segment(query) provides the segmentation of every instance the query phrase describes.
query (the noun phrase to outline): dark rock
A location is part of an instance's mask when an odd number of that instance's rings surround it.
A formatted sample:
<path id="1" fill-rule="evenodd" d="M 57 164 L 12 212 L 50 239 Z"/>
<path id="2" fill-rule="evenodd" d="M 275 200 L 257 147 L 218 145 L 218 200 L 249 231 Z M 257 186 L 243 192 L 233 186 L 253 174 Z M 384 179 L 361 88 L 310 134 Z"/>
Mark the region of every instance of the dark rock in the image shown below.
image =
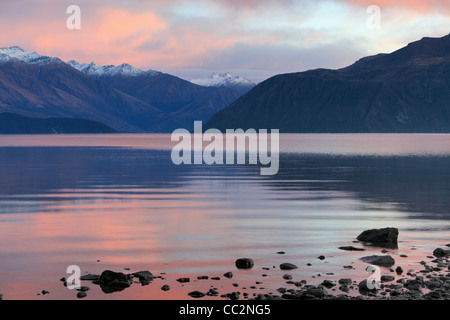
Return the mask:
<path id="1" fill-rule="evenodd" d="M 207 276 L 198 276 L 197 279 L 200 280 L 207 280 L 210 278 Z"/>
<path id="2" fill-rule="evenodd" d="M 230 279 L 233 278 L 233 273 L 232 272 L 228 272 L 224 274 L 224 278 L 225 277 Z"/>
<path id="3" fill-rule="evenodd" d="M 86 291 L 79 291 L 77 294 L 77 298 L 81 299 L 87 297 L 87 295 Z"/>
<path id="4" fill-rule="evenodd" d="M 254 264 L 254 262 L 252 259 L 248 258 L 241 258 L 236 260 L 235 264 L 238 269 L 249 269 L 253 268 Z"/>
<path id="5" fill-rule="evenodd" d="M 340 279 L 338 282 L 339 284 L 344 285 L 351 285 L 352 283 L 352 279 L 348 278 L 344 278 L 346 279 Z"/>
<path id="6" fill-rule="evenodd" d="M 46 290 L 43 290 L 40 292 L 44 295 L 51 293 L 50 292 Z"/>
<path id="7" fill-rule="evenodd" d="M 293 278 L 292 275 L 288 274 L 284 274 L 283 277 L 284 280 L 291 280 Z"/>
<path id="8" fill-rule="evenodd" d="M 366 296 L 377 292 L 378 290 L 376 288 L 372 289 L 369 289 L 368 285 L 367 287 L 367 279 L 363 280 L 358 284 L 359 293 Z"/>
<path id="9" fill-rule="evenodd" d="M 105 283 L 109 283 L 113 281 L 119 281 L 128 282 L 130 279 L 130 277 L 124 273 L 111 271 L 110 270 L 106 270 L 100 275 L 99 279 Z"/>
<path id="10" fill-rule="evenodd" d="M 344 247 L 340 247 L 337 249 L 348 251 L 364 251 L 367 249 L 361 248 L 357 248 L 353 246 L 342 246 Z"/>
<path id="11" fill-rule="evenodd" d="M 329 280 L 324 280 L 321 285 L 324 287 L 329 289 L 335 286 L 336 285 L 333 281 Z"/>
<path id="12" fill-rule="evenodd" d="M 175 281 L 177 281 L 181 283 L 186 283 L 190 282 L 190 278 L 180 278 Z"/>
<path id="13" fill-rule="evenodd" d="M 385 275 L 381 276 L 381 282 L 391 282 L 395 280 L 395 277 L 393 276 L 388 275 Z"/>
<path id="14" fill-rule="evenodd" d="M 426 288 L 430 290 L 434 290 L 441 287 L 442 285 L 443 284 L 438 281 L 432 280 L 425 282 L 425 284 Z"/>
<path id="15" fill-rule="evenodd" d="M 400 275 L 405 271 L 401 268 L 403 267 L 398 266 L 395 271 L 398 275 Z"/>
<path id="16" fill-rule="evenodd" d="M 305 293 L 312 296 L 316 298 L 324 298 L 328 296 L 328 292 L 322 287 L 320 286 L 318 287 L 312 287 L 308 288 L 306 292 Z"/>
<path id="17" fill-rule="evenodd" d="M 152 282 L 154 278 L 154 275 L 149 271 L 141 271 L 131 274 L 135 277 L 139 279 L 139 281 L 143 286 L 146 285 L 150 284 L 151 280 Z"/>
<path id="18" fill-rule="evenodd" d="M 170 290 L 170 286 L 168 285 L 163 285 L 161 288 L 162 291 L 169 291 Z"/>
<path id="19" fill-rule="evenodd" d="M 208 296 L 218 296 L 219 294 L 219 293 L 216 289 L 212 288 L 205 294 Z"/>
<path id="20" fill-rule="evenodd" d="M 339 287 L 340 292 L 341 291 L 347 293 L 349 293 L 350 289 L 349 289 L 348 285 L 344 285 L 346 284 L 342 285 Z"/>
<path id="21" fill-rule="evenodd" d="M 361 260 L 367 263 L 379 266 L 388 267 L 390 267 L 394 265 L 395 263 L 395 259 L 388 255 L 382 256 L 372 255 L 374 256 L 369 256 L 361 258 Z"/>
<path id="22" fill-rule="evenodd" d="M 450 249 L 446 249 L 438 248 L 433 251 L 433 255 L 436 257 L 446 257 L 450 256 Z"/>
<path id="23" fill-rule="evenodd" d="M 211 280 L 220 280 L 220 277 L 211 277 Z"/>
<path id="24" fill-rule="evenodd" d="M 325 256 L 322 255 L 317 258 L 320 260 L 325 260 Z"/>
<path id="25" fill-rule="evenodd" d="M 206 294 L 202 292 L 198 291 L 195 291 L 188 293 L 189 296 L 195 298 L 201 298 L 205 296 L 206 296 Z"/>
<path id="26" fill-rule="evenodd" d="M 383 229 L 377 229 L 367 230 L 360 234 L 357 238 L 357 240 L 370 243 L 374 245 L 383 247 L 392 248 L 398 248 L 398 238 L 399 232 L 397 228 L 385 228 Z"/>
<path id="27" fill-rule="evenodd" d="M 280 269 L 283 270 L 291 270 L 299 268 L 295 265 L 291 263 L 284 263 L 280 265 Z"/>
<path id="28" fill-rule="evenodd" d="M 228 293 L 226 296 L 231 300 L 239 300 L 240 296 L 240 293 L 238 292 L 231 292 L 233 293 Z"/>
<path id="29" fill-rule="evenodd" d="M 98 281 L 94 282 L 99 284 L 103 292 L 108 294 L 121 291 L 131 286 L 132 280 L 132 274 L 125 274 L 120 272 L 116 272 L 109 270 L 105 270 L 100 276 Z"/>

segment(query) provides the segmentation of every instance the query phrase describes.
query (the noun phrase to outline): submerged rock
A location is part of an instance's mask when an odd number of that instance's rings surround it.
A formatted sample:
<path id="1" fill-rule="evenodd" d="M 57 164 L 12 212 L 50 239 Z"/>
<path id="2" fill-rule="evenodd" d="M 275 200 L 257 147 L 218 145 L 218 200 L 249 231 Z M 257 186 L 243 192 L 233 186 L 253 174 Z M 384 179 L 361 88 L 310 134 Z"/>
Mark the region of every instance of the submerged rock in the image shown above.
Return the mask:
<path id="1" fill-rule="evenodd" d="M 395 265 L 395 260 L 389 255 L 380 256 L 374 255 L 372 256 L 363 257 L 360 259 L 364 262 L 374 265 L 386 267 L 390 267 L 394 265 Z"/>
<path id="2" fill-rule="evenodd" d="M 338 249 L 346 251 L 364 251 L 367 249 L 361 248 L 357 248 L 353 246 L 342 246 L 344 247 L 339 247 Z"/>
<path id="3" fill-rule="evenodd" d="M 195 291 L 188 293 L 189 296 L 195 298 L 201 298 L 205 296 L 206 296 L 206 294 L 202 292 L 198 291 Z"/>

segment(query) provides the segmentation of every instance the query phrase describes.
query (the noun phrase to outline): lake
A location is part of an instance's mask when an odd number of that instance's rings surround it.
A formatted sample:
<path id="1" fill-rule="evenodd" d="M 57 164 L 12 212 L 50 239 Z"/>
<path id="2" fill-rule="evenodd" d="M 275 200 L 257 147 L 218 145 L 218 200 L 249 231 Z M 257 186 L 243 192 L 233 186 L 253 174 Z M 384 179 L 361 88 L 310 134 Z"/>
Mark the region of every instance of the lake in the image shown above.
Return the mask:
<path id="1" fill-rule="evenodd" d="M 363 230 L 396 226 L 400 232 L 398 249 L 388 249 L 389 253 L 404 270 L 419 270 L 421 262 L 437 248 L 450 243 L 450 135 L 325 135 L 280 134 L 280 167 L 277 176 L 262 176 L 257 165 L 174 165 L 171 160 L 172 143 L 169 135 L 124 135 L 94 135 L 0 136 L 0 291 L 4 299 L 76 299 L 76 292 L 65 287 L 60 279 L 71 275 L 66 273 L 67 266 L 78 265 L 83 274 L 99 274 L 105 270 L 129 273 L 148 269 L 158 278 L 146 287 L 136 283 L 122 291 L 107 294 L 97 285 L 82 282 L 91 288 L 86 299 L 134 299 L 169 300 L 188 299 L 187 293 L 196 290 L 205 291 L 214 286 L 221 295 L 238 290 L 252 298 L 254 294 L 268 292 L 276 294 L 279 287 L 296 288 L 281 277 L 287 273 L 296 281 L 306 280 L 309 284 L 319 284 L 325 279 L 351 278 L 357 282 L 368 277 L 360 257 L 379 254 L 382 249 L 353 242 Z M 235 268 L 235 260 L 244 257 L 252 258 L 256 264 L 250 271 Z M 338 250 L 342 245 L 366 248 L 364 252 Z M 286 261 L 299 267 L 287 272 L 278 267 Z M 177 282 L 180 277 L 190 277 L 189 283 Z M 171 287 L 169 291 L 160 290 L 165 283 Z M 383 274 L 393 274 L 388 268 L 382 268 Z M 222 276 L 227 272 L 234 273 L 231 279 Z M 208 276 L 207 280 L 197 280 L 197 276 Z"/>

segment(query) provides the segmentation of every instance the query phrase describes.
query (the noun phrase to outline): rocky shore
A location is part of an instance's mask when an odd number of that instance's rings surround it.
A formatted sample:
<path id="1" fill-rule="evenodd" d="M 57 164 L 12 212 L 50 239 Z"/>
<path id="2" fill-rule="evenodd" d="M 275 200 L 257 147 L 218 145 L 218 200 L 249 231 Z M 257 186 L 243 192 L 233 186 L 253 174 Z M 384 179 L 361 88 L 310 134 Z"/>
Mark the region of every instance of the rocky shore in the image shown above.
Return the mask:
<path id="1" fill-rule="evenodd" d="M 305 280 L 295 281 L 288 272 L 298 268 L 295 264 L 288 262 L 281 262 L 277 269 L 287 272 L 282 277 L 282 285 L 274 292 L 261 293 L 251 293 L 251 289 L 257 289 L 253 286 L 241 287 L 237 282 L 232 285 L 241 290 L 221 293 L 218 288 L 213 286 L 207 291 L 193 290 L 186 295 L 191 298 L 198 299 L 206 297 L 214 297 L 233 300 L 245 299 L 250 300 L 450 300 L 450 244 L 443 247 L 437 248 L 421 261 L 422 270 L 405 270 L 399 265 L 394 269 L 396 262 L 385 249 L 381 250 L 382 255 L 361 256 L 360 260 L 366 263 L 375 273 L 377 266 L 388 268 L 390 275 L 380 275 L 378 280 L 375 274 L 362 281 L 355 281 L 350 278 L 334 279 L 324 279 L 318 284 L 310 284 Z M 155 281 L 164 281 L 164 276 L 155 276 L 149 271 L 141 271 L 128 274 L 106 270 L 100 275 L 85 275 L 80 279 L 100 286 L 104 293 L 111 293 L 124 290 L 134 283 L 138 283 L 145 286 Z M 356 238 L 360 244 L 382 248 L 396 249 L 398 245 L 398 231 L 395 227 L 375 230 L 366 230 Z M 240 269 L 251 269 L 256 268 L 254 260 L 250 258 L 240 258 L 235 261 L 235 268 Z M 83 286 L 78 290 L 77 298 L 86 298 L 89 287 Z M 350 246 L 337 248 L 341 250 L 363 252 L 367 249 Z M 191 279 L 187 277 L 181 277 L 176 280 L 179 284 L 191 284 Z M 221 280 L 221 277 L 200 276 L 195 280 Z M 168 291 L 172 288 L 167 284 L 162 284 L 161 291 Z M 233 279 L 233 271 L 224 274 L 223 278 Z M 319 256 L 318 259 L 323 260 L 325 256 Z M 281 256 L 285 252 L 277 252 Z M 262 267 L 267 271 L 272 269 Z M 62 281 L 66 285 L 64 277 Z"/>
<path id="2" fill-rule="evenodd" d="M 287 261 L 280 261 L 279 265 L 271 268 L 257 265 L 252 258 L 240 258 L 235 261 L 235 268 L 239 270 L 260 268 L 266 272 L 256 284 L 262 284 L 264 278 L 269 276 L 272 269 L 285 272 L 280 279 L 280 285 L 276 290 L 256 291 L 256 286 L 249 286 L 241 285 L 231 270 L 220 276 L 209 276 L 205 275 L 192 279 L 188 277 L 180 277 L 171 282 L 166 279 L 170 277 L 164 273 L 156 275 L 149 271 L 142 271 L 127 273 L 105 270 L 99 275 L 92 274 L 82 275 L 81 280 L 83 285 L 77 289 L 76 297 L 80 299 L 86 298 L 90 289 L 89 282 L 93 285 L 98 285 L 104 293 L 108 294 L 125 290 L 135 284 L 143 286 L 151 285 L 159 285 L 162 292 L 180 289 L 173 287 L 188 285 L 194 289 L 188 292 L 186 298 L 199 299 L 206 297 L 234 300 L 385 300 L 450 300 L 450 243 L 437 248 L 426 256 L 417 264 L 423 267 L 420 271 L 411 269 L 404 270 L 400 264 L 382 248 L 397 248 L 398 229 L 391 228 L 365 231 L 358 237 L 358 242 L 366 246 L 376 246 L 382 249 L 380 255 L 363 256 L 364 248 L 346 247 L 339 247 L 338 250 L 356 251 L 361 253 L 360 260 L 367 264 L 368 277 L 362 281 L 349 278 L 325 278 L 329 275 L 314 279 L 314 283 L 310 283 L 306 280 L 296 279 L 288 272 L 297 270 L 297 265 Z M 233 279 L 233 289 L 226 292 L 220 292 L 219 286 L 212 285 L 206 290 L 203 280 L 209 280 L 219 284 L 221 279 Z M 375 273 L 380 267 L 384 268 L 384 275 Z M 65 278 L 60 278 L 64 286 L 68 285 Z M 319 261 L 326 258 L 323 256 L 318 256 Z M 285 252 L 278 252 L 281 258 Z M 195 283 L 202 283 L 197 289 Z M 50 294 L 43 289 L 42 294 Z M 351 266 L 342 266 L 345 268 L 354 268 Z M 242 283 L 247 279 L 241 279 Z"/>

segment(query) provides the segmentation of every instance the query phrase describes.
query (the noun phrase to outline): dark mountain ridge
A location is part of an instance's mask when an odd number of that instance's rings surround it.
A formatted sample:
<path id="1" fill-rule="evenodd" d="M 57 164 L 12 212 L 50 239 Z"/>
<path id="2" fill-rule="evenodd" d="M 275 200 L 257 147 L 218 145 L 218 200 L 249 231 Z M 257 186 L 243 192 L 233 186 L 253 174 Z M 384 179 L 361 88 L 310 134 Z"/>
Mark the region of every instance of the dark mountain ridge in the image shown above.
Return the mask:
<path id="1" fill-rule="evenodd" d="M 76 118 L 100 122 L 120 132 L 142 133 L 140 132 L 166 133 L 182 127 L 191 127 L 194 120 L 208 121 L 213 114 L 229 105 L 241 95 L 230 88 L 205 88 L 174 76 L 157 72 L 143 72 L 128 65 L 100 67 L 95 65 L 98 70 L 118 71 L 122 68 L 135 72 L 127 74 L 119 72 L 111 73 L 90 74 L 79 70 L 57 58 L 51 58 L 27 52 L 18 47 L 0 48 L 0 113 L 12 113 L 34 118 Z"/>
<path id="2" fill-rule="evenodd" d="M 236 128 L 248 129 L 253 128 L 279 129 L 283 133 L 450 133 L 450 35 L 441 38 L 424 38 L 390 54 L 381 54 L 361 59 L 349 67 L 336 70 L 320 69 L 297 73 L 278 75 L 263 82 L 225 109 L 217 113 L 204 127 L 221 129 Z"/>

